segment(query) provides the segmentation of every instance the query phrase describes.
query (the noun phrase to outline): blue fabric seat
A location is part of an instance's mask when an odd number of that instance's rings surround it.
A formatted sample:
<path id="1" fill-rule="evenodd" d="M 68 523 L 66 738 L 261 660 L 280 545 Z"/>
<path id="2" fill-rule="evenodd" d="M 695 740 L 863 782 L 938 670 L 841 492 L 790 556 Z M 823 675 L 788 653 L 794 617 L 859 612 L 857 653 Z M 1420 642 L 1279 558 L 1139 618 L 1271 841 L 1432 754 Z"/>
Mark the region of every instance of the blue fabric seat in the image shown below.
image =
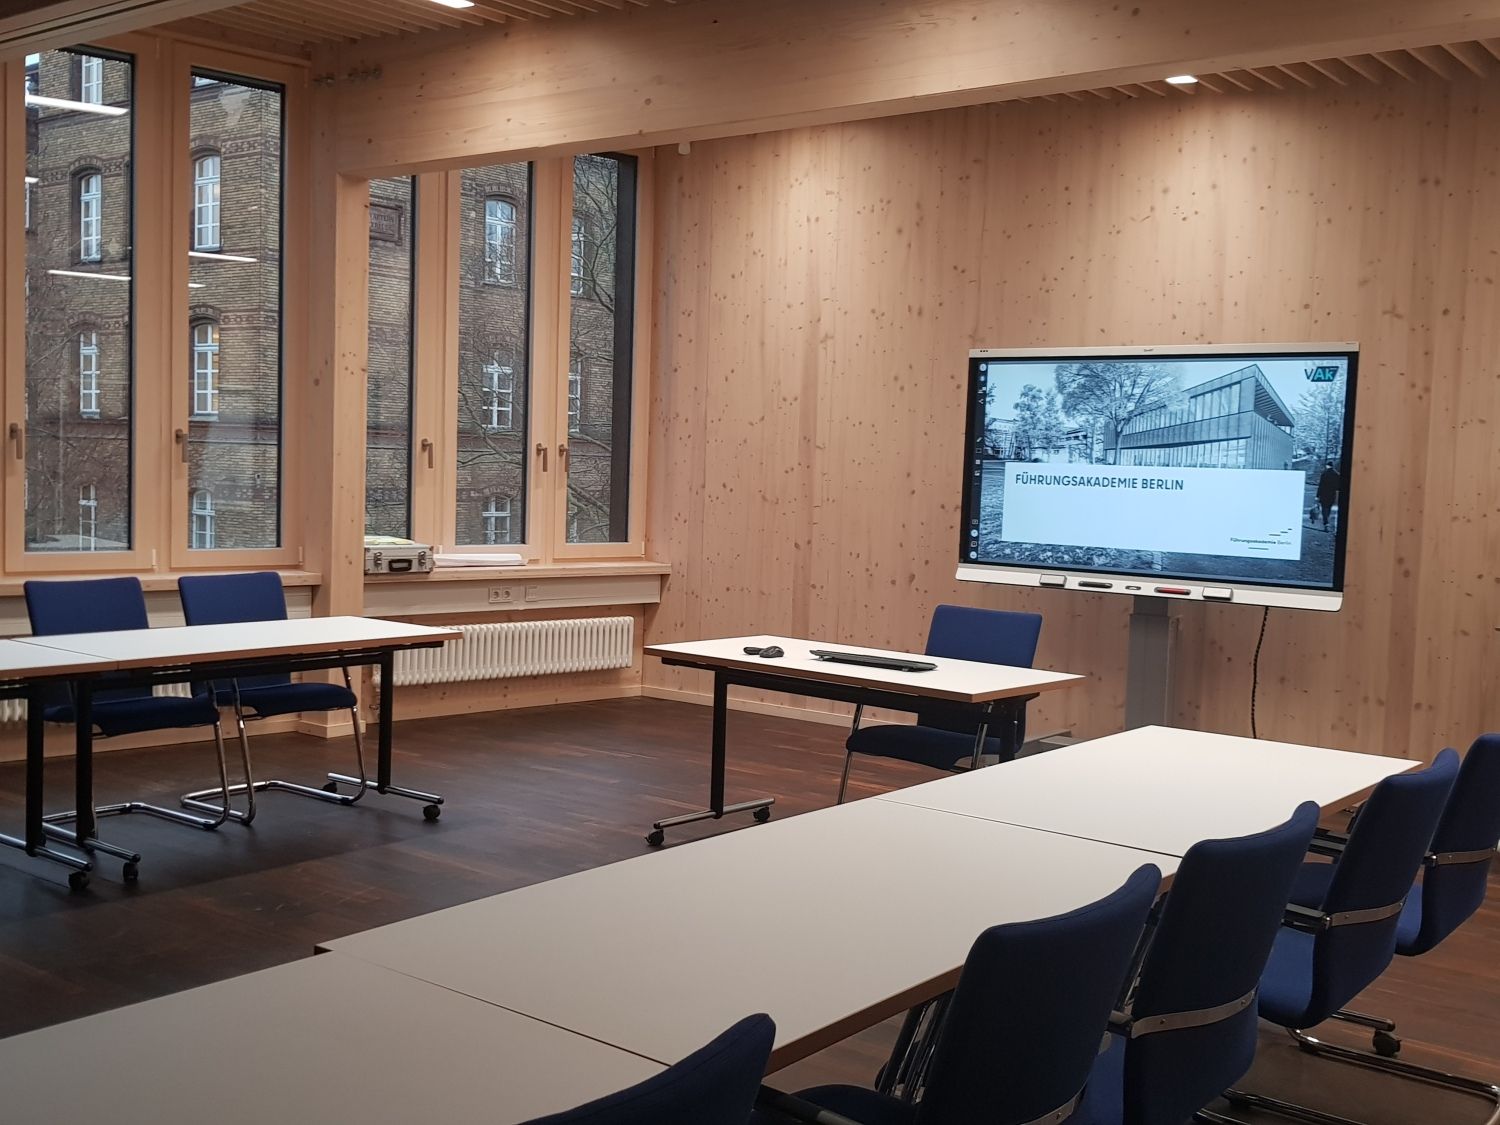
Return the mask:
<path id="1" fill-rule="evenodd" d="M 761 1013 L 741 1020 L 707 1044 L 668 1069 L 632 1087 L 567 1111 L 535 1119 L 526 1125 L 748 1125 L 774 1040 L 775 1027 L 771 1018 Z"/>
<path id="2" fill-rule="evenodd" d="M 1160 886 L 1161 872 L 1149 864 L 1136 870 L 1121 888 L 1095 903 L 1050 919 L 992 927 L 980 935 L 971 949 L 924 1067 L 921 1096 L 913 1108 L 896 1098 L 855 1087 L 822 1085 L 787 1097 L 767 1095 L 760 1120 L 768 1124 L 788 1118 L 812 1120 L 820 1106 L 867 1125 L 997 1125 L 1068 1118 L 1093 1068 L 1112 1008 L 1121 993 L 1148 914 Z"/>
<path id="3" fill-rule="evenodd" d="M 1129 1002 L 1113 1022 L 1114 1037 L 1108 1049 L 1095 1063 L 1075 1125 L 1182 1125 L 1249 1071 L 1257 1043 L 1256 990 L 1279 930 L 1288 894 L 1318 822 L 1319 807 L 1311 802 L 1299 806 L 1285 824 L 1249 837 L 1200 842 L 1183 859 L 1163 905 Z"/>
<path id="4" fill-rule="evenodd" d="M 135 577 L 68 580 L 32 580 L 23 585 L 32 635 L 40 636 L 149 629 L 149 622 L 143 589 Z M 150 686 L 109 687 L 111 677 L 100 677 L 90 693 L 90 727 L 105 737 L 205 726 L 213 729 L 219 786 L 213 791 L 221 794 L 227 807 L 229 789 L 219 712 L 209 692 L 196 690 L 191 697 L 155 695 Z M 218 827 L 228 816 L 216 810 L 214 817 L 199 817 L 136 800 L 95 807 L 95 817 L 141 812 L 206 830 Z M 41 697 L 44 721 L 76 725 L 78 716 L 71 686 L 46 686 Z M 137 854 L 98 841 L 92 846 L 126 858 L 126 876 L 133 879 Z M 78 815 L 77 810 L 48 817 L 51 822 L 72 821 Z"/>
<path id="5" fill-rule="evenodd" d="M 837 799 L 844 801 L 854 754 L 900 760 L 944 770 L 977 766 L 981 755 L 1003 762 L 1013 760 L 1025 739 L 1025 705 L 1035 695 L 996 702 L 989 719 L 982 748 L 976 748 L 983 712 L 981 707 L 939 702 L 927 703 L 917 711 L 916 725 L 888 725 L 860 728 L 863 707 L 856 707 Z M 934 611 L 925 648 L 926 655 L 1027 668 L 1033 665 L 1042 622 L 1041 615 L 940 604 Z"/>
<path id="6" fill-rule="evenodd" d="M 256 814 L 255 793 L 267 790 L 285 791 L 331 803 L 350 805 L 356 803 L 367 789 L 357 696 L 353 690 L 348 668 L 343 668 L 343 684 L 295 681 L 287 674 L 245 676 L 201 685 L 204 694 L 211 694 L 218 706 L 234 709 L 246 777 L 245 783 L 230 786 L 230 792 L 246 796 L 246 810 L 232 814 L 248 825 Z M 352 715 L 356 757 L 356 775 L 330 775 L 331 779 L 350 782 L 357 790 L 351 795 L 338 794 L 335 786 L 319 788 L 278 779 L 256 780 L 253 776 L 245 718 L 266 718 L 287 714 L 348 709 Z M 186 624 L 208 625 L 285 620 L 288 614 L 280 576 L 273 572 L 250 572 L 220 575 L 184 576 L 177 581 Z M 206 790 L 183 795 L 184 806 L 217 810 Z"/>
<path id="7" fill-rule="evenodd" d="M 1302 1046 L 1321 1052 L 1331 1050 L 1301 1031 L 1334 1016 L 1356 995 L 1379 978 L 1395 955 L 1402 914 L 1459 772 L 1459 756 L 1451 749 L 1442 751 L 1428 768 L 1390 777 L 1378 784 L 1361 812 L 1319 897 L 1311 894 L 1323 872 L 1301 874 L 1292 890 L 1293 900 L 1261 979 L 1258 1009 L 1261 1018 L 1287 1029 Z M 1307 1118 L 1306 1108 L 1242 1091 L 1231 1091 L 1231 1100 L 1280 1115 Z"/>

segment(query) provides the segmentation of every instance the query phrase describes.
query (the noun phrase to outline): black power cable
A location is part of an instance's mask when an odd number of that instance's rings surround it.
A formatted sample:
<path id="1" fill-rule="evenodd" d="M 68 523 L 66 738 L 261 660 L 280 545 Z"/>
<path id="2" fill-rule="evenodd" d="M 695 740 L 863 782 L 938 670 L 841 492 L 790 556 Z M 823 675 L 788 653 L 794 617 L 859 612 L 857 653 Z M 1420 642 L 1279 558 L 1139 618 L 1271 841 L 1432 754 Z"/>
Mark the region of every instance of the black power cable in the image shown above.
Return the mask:
<path id="1" fill-rule="evenodd" d="M 1269 605 L 1264 610 L 1257 643 L 1255 649 L 1252 667 L 1252 685 L 1250 697 L 1250 722 L 1252 739 L 1258 737 L 1256 715 L 1256 705 L 1258 690 L 1259 662 L 1266 631 L 1269 614 Z"/>

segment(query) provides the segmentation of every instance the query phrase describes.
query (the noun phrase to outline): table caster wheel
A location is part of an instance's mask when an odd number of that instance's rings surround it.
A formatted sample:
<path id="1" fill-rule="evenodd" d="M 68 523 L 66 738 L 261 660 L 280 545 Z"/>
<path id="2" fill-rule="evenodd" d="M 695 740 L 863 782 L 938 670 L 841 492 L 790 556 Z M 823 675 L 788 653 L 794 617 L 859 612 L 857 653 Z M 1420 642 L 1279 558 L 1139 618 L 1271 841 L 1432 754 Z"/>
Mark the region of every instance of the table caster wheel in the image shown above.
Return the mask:
<path id="1" fill-rule="evenodd" d="M 753 814 L 754 820 L 759 823 L 766 823 L 771 817 L 771 808 L 767 806 L 755 810 Z"/>
<path id="2" fill-rule="evenodd" d="M 441 807 L 432 803 L 423 807 L 423 814 L 425 819 L 429 822 L 434 822 L 438 820 L 441 814 Z"/>
<path id="3" fill-rule="evenodd" d="M 339 792 L 338 783 L 331 781 L 327 781 L 322 787 L 322 791 L 335 794 Z"/>
<path id="4" fill-rule="evenodd" d="M 665 830 L 655 829 L 645 837 L 647 844 L 652 847 L 659 847 L 663 845 L 665 841 Z"/>
<path id="5" fill-rule="evenodd" d="M 122 874 L 124 881 L 128 883 L 133 883 L 138 881 L 139 877 L 139 871 L 138 864 L 134 862 L 128 862 L 123 865 Z"/>
<path id="6" fill-rule="evenodd" d="M 1378 1056 L 1385 1058 L 1393 1058 L 1399 1054 L 1403 1040 L 1390 1032 L 1382 1030 L 1378 1030 L 1373 1033 L 1372 1039 L 1374 1050 Z"/>
<path id="7" fill-rule="evenodd" d="M 89 885 L 89 873 L 85 871 L 72 871 L 68 876 L 68 883 L 70 890 L 76 892 L 84 890 Z"/>

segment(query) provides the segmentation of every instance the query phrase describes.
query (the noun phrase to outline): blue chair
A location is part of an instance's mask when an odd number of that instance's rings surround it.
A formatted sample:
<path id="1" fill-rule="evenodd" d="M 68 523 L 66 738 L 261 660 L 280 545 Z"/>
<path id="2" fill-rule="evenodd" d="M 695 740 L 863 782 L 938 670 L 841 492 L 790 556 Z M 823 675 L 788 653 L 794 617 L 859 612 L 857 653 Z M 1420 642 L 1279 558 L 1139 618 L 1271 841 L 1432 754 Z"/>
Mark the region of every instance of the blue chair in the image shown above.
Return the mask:
<path id="1" fill-rule="evenodd" d="M 1376 787 L 1357 819 L 1323 892 L 1314 902 L 1290 905 L 1261 981 L 1258 1009 L 1261 1018 L 1285 1029 L 1301 1043 L 1302 1031 L 1331 1017 L 1382 974 L 1394 957 L 1405 904 L 1431 843 L 1459 770 L 1459 755 L 1450 749 L 1442 751 L 1428 768 L 1387 778 Z M 1261 1095 L 1231 1089 L 1225 1093 L 1231 1102 L 1303 1121 L 1338 1123 L 1345 1119 Z"/>
<path id="2" fill-rule="evenodd" d="M 1420 956 L 1434 949 L 1476 912 L 1484 901 L 1500 835 L 1500 734 L 1487 734 L 1476 739 L 1465 756 L 1423 866 L 1421 879 L 1406 902 L 1397 926 L 1396 954 L 1410 957 Z M 1326 1043 L 1301 1033 L 1298 1042 L 1309 1051 L 1486 1098 L 1500 1110 L 1500 1086 L 1392 1059 L 1401 1049 L 1393 1021 L 1341 1008 L 1331 1018 L 1373 1029 L 1374 1057 Z M 1305 906 L 1315 905 L 1327 895 L 1337 865 L 1313 862 L 1304 866 L 1291 900 Z M 1335 856 L 1348 846 L 1349 836 L 1325 832 L 1315 850 L 1326 850 Z"/>
<path id="3" fill-rule="evenodd" d="M 927 703 L 917 712 L 916 726 L 892 724 L 860 729 L 863 706 L 856 706 L 837 801 L 843 803 L 855 753 L 911 762 L 942 770 L 980 767 L 982 757 L 993 756 L 998 763 L 1013 760 L 1024 741 L 1026 703 L 1036 695 L 998 701 L 986 724 L 982 707 L 961 704 Z M 1026 668 L 1033 665 L 1042 623 L 1041 615 L 940 604 L 934 611 L 925 650 L 927 655 Z"/>
<path id="4" fill-rule="evenodd" d="M 133 577 L 99 579 L 26 581 L 24 593 L 33 636 L 109 631 L 144 630 L 150 627 L 140 580 Z M 221 794 L 227 807 L 229 787 L 219 711 L 208 694 L 195 692 L 190 698 L 154 695 L 150 687 L 101 687 L 93 691 L 90 711 L 92 728 L 105 737 L 161 730 L 212 726 Z M 220 809 L 211 817 L 201 817 L 136 800 L 95 807 L 95 818 L 140 812 L 207 831 L 218 828 L 228 816 Z M 43 689 L 43 717 L 46 722 L 76 724 L 77 717 L 71 687 L 49 686 Z M 99 840 L 77 842 L 126 860 L 125 877 L 133 880 L 139 855 Z M 77 818 L 77 811 L 49 815 L 48 823 L 69 822 Z M 73 833 L 53 831 L 56 837 L 74 842 Z"/>
<path id="5" fill-rule="evenodd" d="M 1070 1120 L 1081 1098 L 1160 885 L 1161 872 L 1152 864 L 1137 869 L 1120 889 L 1098 902 L 1050 919 L 992 927 L 980 935 L 970 951 L 929 1055 L 904 1076 L 905 1099 L 854 1086 L 821 1086 L 787 1096 L 768 1092 L 762 1099 L 767 1123 L 782 1117 L 825 1122 L 824 1110 L 865 1125 L 1012 1125 Z"/>
<path id="6" fill-rule="evenodd" d="M 667 1070 L 627 1089 L 564 1112 L 532 1120 L 525 1125 L 748 1125 L 774 1040 L 775 1025 L 768 1015 L 760 1014 L 743 1019 Z"/>
<path id="7" fill-rule="evenodd" d="M 1096 1060 L 1081 1109 L 1068 1125 L 1183 1125 L 1249 1071 L 1257 1045 L 1256 989 L 1281 924 L 1288 897 L 1318 822 L 1319 806 L 1308 801 L 1279 827 L 1248 837 L 1200 842 L 1185 855 L 1162 907 L 1131 996 L 1112 1020 L 1110 1047 Z"/>
<path id="8" fill-rule="evenodd" d="M 352 806 L 363 796 L 368 786 L 359 716 L 349 671 L 345 666 L 342 685 L 317 682 L 295 682 L 286 674 L 239 677 L 202 685 L 203 692 L 211 693 L 218 706 L 234 709 L 245 769 L 246 782 L 230 786 L 230 793 L 246 795 L 246 811 L 233 810 L 228 814 L 248 825 L 256 815 L 255 793 L 267 790 L 286 791 L 332 803 Z M 353 795 L 338 794 L 331 783 L 327 790 L 277 779 L 256 781 L 251 771 L 246 718 L 264 718 L 293 713 L 349 709 L 352 718 L 357 771 L 355 777 L 344 778 L 357 787 Z M 271 571 L 180 577 L 178 587 L 185 618 L 189 626 L 284 620 L 288 615 L 280 577 Z M 218 812 L 221 808 L 208 800 L 216 791 L 206 790 L 186 794 L 182 799 L 184 806 Z"/>

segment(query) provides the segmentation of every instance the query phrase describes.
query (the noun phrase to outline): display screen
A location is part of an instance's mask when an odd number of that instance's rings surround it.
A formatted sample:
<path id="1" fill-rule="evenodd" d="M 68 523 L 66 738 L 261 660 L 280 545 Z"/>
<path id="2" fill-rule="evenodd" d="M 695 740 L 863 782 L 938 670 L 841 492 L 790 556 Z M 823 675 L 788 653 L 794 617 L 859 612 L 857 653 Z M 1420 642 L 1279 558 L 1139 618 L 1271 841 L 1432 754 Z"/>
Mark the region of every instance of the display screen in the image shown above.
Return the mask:
<path id="1" fill-rule="evenodd" d="M 1342 591 L 1357 355 L 1356 350 L 1163 352 L 1154 350 L 1129 353 L 974 353 L 970 359 L 970 392 L 961 564 L 1165 578 L 1326 591 Z"/>

